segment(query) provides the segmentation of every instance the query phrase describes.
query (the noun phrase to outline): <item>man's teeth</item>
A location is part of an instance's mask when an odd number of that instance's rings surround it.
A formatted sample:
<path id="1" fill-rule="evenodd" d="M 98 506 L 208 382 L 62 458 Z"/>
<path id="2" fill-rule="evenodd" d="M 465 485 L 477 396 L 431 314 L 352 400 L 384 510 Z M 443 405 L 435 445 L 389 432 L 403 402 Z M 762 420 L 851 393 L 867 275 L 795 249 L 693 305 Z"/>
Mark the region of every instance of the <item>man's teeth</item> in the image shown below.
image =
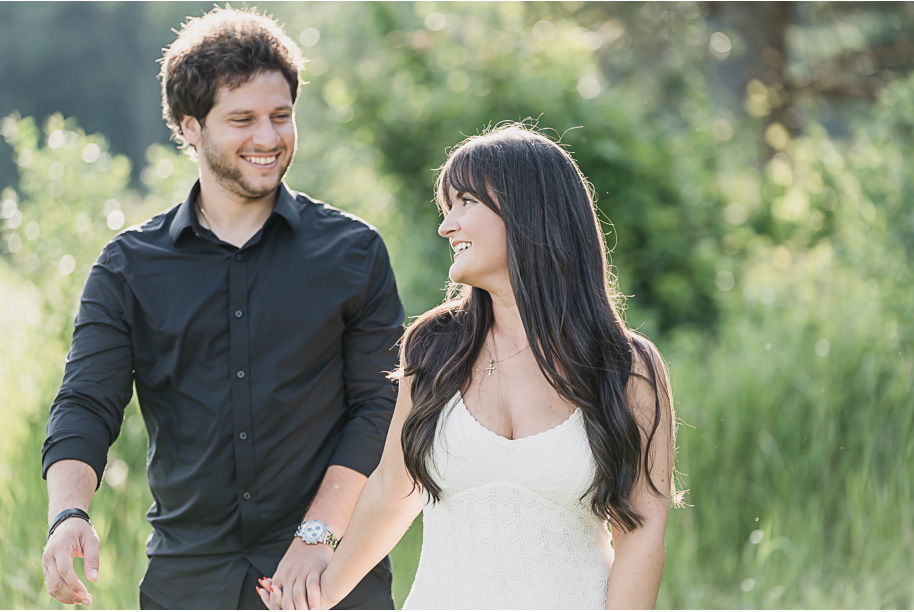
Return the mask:
<path id="1" fill-rule="evenodd" d="M 454 246 L 454 250 L 456 254 L 457 253 L 467 249 L 471 247 L 471 243 L 466 242 L 462 242 Z"/>
<path id="2" fill-rule="evenodd" d="M 277 159 L 276 155 L 268 157 L 247 157 L 246 159 L 252 163 L 259 165 L 268 165 L 272 163 Z"/>

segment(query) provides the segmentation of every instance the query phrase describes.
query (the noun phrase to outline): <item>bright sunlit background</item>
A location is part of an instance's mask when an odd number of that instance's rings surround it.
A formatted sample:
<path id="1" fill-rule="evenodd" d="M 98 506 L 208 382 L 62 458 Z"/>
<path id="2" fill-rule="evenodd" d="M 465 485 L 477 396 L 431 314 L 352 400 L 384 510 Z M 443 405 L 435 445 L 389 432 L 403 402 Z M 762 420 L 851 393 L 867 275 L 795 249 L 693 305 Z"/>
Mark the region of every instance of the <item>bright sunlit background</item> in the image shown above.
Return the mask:
<path id="1" fill-rule="evenodd" d="M 311 59 L 297 110 L 300 144 L 289 185 L 361 216 L 379 228 L 390 250 L 408 316 L 414 316 L 441 301 L 449 258 L 432 201 L 434 174 L 448 148 L 491 123 L 532 117 L 567 144 L 595 188 L 630 322 L 654 340 L 670 363 L 681 420 L 679 462 L 689 507 L 672 512 L 667 531 L 667 563 L 658 606 L 668 608 L 914 608 L 914 485 L 914 355 L 912 254 L 914 237 L 914 6 L 910 3 L 579 3 L 295 3 L 256 5 L 275 15 Z M 0 602 L 11 608 L 62 608 L 44 590 L 40 559 L 46 531 L 46 489 L 40 475 L 40 450 L 49 406 L 60 382 L 81 287 L 102 245 L 119 231 L 184 199 L 197 170 L 170 142 L 160 115 L 156 60 L 186 15 L 201 15 L 212 3 L 0 3 L 0 378 L 3 443 L 0 448 Z M 144 565 L 145 511 L 151 500 L 145 478 L 146 433 L 136 405 L 131 405 L 91 513 L 102 542 L 101 580 L 90 588 L 97 608 L 135 608 Z M 417 524 L 394 553 L 397 602 L 402 602 L 413 576 L 421 536 Z"/>

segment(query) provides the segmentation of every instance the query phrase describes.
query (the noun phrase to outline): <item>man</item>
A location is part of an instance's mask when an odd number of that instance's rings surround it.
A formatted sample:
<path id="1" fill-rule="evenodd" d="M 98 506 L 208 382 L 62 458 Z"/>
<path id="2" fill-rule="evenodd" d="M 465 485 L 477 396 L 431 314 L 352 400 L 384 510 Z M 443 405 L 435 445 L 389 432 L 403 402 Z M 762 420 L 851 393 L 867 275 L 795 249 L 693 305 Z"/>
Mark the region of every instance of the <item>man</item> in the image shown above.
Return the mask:
<path id="1" fill-rule="evenodd" d="M 142 608 L 263 608 L 255 589 L 259 576 L 270 576 L 283 587 L 284 606 L 304 608 L 307 578 L 322 572 L 344 530 L 364 482 L 379 460 L 395 398 L 385 373 L 394 369 L 403 313 L 385 248 L 376 231 L 364 222 L 287 188 L 282 180 L 292 160 L 297 138 L 293 109 L 304 61 L 297 46 L 271 19 L 246 11 L 216 10 L 185 25 L 162 59 L 163 114 L 176 139 L 199 163 L 200 178 L 185 202 L 116 237 L 107 245 L 90 274 L 82 298 L 62 386 L 51 410 L 42 461 L 49 492 L 49 538 L 42 562 L 49 593 L 64 603 L 91 604 L 91 597 L 72 566 L 74 556 L 84 556 L 86 578 L 97 581 L 99 543 L 88 516 L 90 501 L 102 478 L 108 448 L 116 437 L 134 384 L 149 435 L 148 477 L 155 502 L 147 514 L 154 530 L 147 543 L 148 569 L 139 589 Z M 392 608 L 389 562 L 385 561 L 341 604 L 342 608 Z"/>

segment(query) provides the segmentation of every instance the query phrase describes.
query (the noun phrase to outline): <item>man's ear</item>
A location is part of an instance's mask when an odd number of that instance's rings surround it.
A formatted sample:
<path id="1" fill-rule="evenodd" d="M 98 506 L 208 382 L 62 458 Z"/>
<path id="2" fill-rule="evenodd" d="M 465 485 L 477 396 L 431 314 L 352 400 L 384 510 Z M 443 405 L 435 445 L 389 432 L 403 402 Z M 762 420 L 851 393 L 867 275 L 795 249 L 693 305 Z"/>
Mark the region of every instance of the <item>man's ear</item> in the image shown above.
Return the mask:
<path id="1" fill-rule="evenodd" d="M 185 116 L 179 121 L 184 139 L 192 146 L 196 146 L 200 142 L 202 131 L 202 125 L 195 117 Z"/>

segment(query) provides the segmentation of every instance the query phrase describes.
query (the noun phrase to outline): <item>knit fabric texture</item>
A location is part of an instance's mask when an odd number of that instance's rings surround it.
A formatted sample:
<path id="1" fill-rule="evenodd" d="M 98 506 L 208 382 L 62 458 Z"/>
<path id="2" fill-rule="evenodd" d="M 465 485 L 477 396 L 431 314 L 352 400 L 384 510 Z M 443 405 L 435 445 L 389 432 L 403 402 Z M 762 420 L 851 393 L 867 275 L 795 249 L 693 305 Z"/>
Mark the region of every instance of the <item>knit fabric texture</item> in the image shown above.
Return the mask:
<path id="1" fill-rule="evenodd" d="M 440 501 L 434 504 L 427 500 L 423 510 L 423 542 L 416 578 L 403 608 L 425 609 L 604 609 L 613 554 L 606 524 L 590 511 L 590 497 L 581 498 L 591 483 L 596 469 L 585 431 L 582 412 L 578 408 L 566 421 L 547 431 L 513 441 L 498 435 L 476 421 L 457 393 L 442 413 L 429 467 L 442 492 Z"/>

